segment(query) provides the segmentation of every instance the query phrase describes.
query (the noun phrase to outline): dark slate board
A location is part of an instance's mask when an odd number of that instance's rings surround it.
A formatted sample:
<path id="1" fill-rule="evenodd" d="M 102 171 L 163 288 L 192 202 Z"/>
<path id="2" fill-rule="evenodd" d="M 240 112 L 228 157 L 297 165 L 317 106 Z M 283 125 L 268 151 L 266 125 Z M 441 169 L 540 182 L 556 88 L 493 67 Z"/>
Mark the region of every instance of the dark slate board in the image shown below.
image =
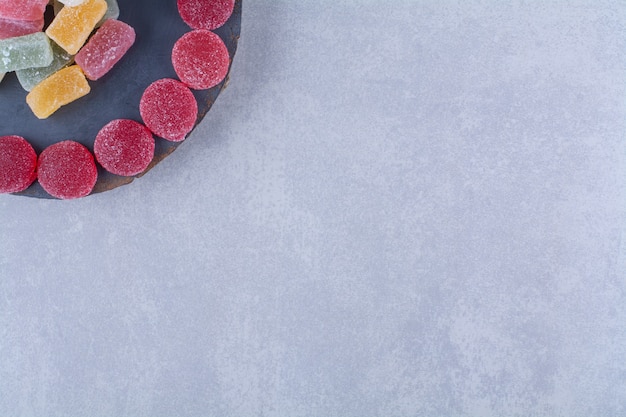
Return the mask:
<path id="1" fill-rule="evenodd" d="M 109 121 L 119 118 L 125 118 L 140 121 L 139 106 L 140 97 L 147 86 L 154 81 L 163 78 L 177 78 L 171 63 L 171 51 L 174 44 L 183 34 L 191 30 L 179 16 L 175 0 L 120 0 L 120 19 L 133 27 L 137 34 L 136 42 L 124 58 L 106 76 L 95 82 L 89 81 L 92 89 L 90 94 L 62 108 L 46 120 L 39 120 L 32 113 L 25 102 L 26 93 L 20 86 L 14 74 L 7 74 L 0 86 L 0 136 L 17 135 L 25 137 L 33 146 L 38 154 L 49 145 L 68 139 L 79 141 L 93 151 L 93 141 L 98 131 Z M 215 31 L 225 42 L 232 62 L 240 35 L 242 0 L 236 0 L 234 13 L 226 24 Z M 199 114 L 196 126 L 208 111 L 228 82 L 228 75 L 225 81 L 210 90 L 194 91 L 199 107 Z M 99 177 L 93 193 L 104 192 L 133 181 L 134 177 L 122 177 L 111 174 L 99 167 Z M 179 144 L 156 138 L 155 157 L 148 170 L 172 153 Z M 36 182 L 18 195 L 41 198 L 53 198 Z"/>

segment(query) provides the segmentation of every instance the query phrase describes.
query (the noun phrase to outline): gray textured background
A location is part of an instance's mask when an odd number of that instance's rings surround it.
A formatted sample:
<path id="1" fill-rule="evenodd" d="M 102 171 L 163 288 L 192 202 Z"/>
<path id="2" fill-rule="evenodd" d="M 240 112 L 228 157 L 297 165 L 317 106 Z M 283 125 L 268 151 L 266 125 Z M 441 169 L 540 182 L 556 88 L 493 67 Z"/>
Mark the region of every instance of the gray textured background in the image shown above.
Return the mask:
<path id="1" fill-rule="evenodd" d="M 73 202 L 44 201 L 0 195 L 0 416 L 575 416 L 626 416 L 626 3 L 622 0 L 471 1 L 433 0 L 305 1 L 251 0 L 244 3 L 243 36 L 229 87 L 190 139 L 147 176 L 126 187 Z"/>

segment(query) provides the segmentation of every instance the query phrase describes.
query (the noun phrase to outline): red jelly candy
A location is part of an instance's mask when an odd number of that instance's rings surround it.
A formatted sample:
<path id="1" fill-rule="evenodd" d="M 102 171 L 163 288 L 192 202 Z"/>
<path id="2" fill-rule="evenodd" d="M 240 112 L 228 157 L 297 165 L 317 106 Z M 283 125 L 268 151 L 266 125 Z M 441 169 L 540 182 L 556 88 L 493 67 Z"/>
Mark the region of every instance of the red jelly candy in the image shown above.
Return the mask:
<path id="1" fill-rule="evenodd" d="M 81 68 L 89 80 L 97 80 L 103 76 L 123 57 L 133 44 L 136 36 L 133 28 L 126 23 L 113 19 L 109 19 L 102 25 L 75 57 L 75 61 Z"/>
<path id="2" fill-rule="evenodd" d="M 23 20 L 17 20 L 0 18 L 0 39 L 4 39 L 26 35 L 41 31 L 44 25 L 44 19 L 42 18 L 33 21 Z"/>
<path id="3" fill-rule="evenodd" d="M 195 30 L 185 34 L 175 43 L 172 54 L 172 62 L 175 70 L 181 81 L 190 87 L 197 90 L 207 89 L 215 86 L 221 82 L 227 75 L 229 66 L 229 56 L 228 51 L 224 43 L 219 36 L 208 30 Z"/>
<path id="4" fill-rule="evenodd" d="M 5 19 L 26 20 L 32 21 L 41 19 L 43 18 L 45 9 L 48 3 L 48 0 L 0 0 L 0 17 Z"/>
<path id="5" fill-rule="evenodd" d="M 114 174 L 124 176 L 132 176 L 143 172 L 147 167 L 154 157 L 155 141 L 150 131 L 143 125 L 132 120 L 118 119 L 110 122 L 102 128 L 96 137 L 94 144 L 94 151 L 97 161 L 108 171 Z"/>
<path id="6" fill-rule="evenodd" d="M 234 8 L 235 0 L 177 0 L 178 9 L 181 17 L 188 25 L 194 29 L 215 29 L 221 26 L 228 20 L 232 13 Z"/>
<path id="7" fill-rule="evenodd" d="M 0 138 L 0 193 L 10 193 L 22 191 L 29 187 L 36 178 L 37 156 L 33 148 L 24 138 L 17 136 L 5 136 Z"/>
<path id="8" fill-rule="evenodd" d="M 176 80 L 168 78 L 154 81 L 144 92 L 140 101 L 140 113 L 145 124 L 154 134 L 165 139 L 176 142 L 182 141 L 195 125 L 198 113 L 198 107 L 194 96 L 187 86 Z"/>
<path id="9" fill-rule="evenodd" d="M 44 190 L 54 197 L 61 199 L 72 199 L 87 196 L 92 191 L 97 179 L 97 169 L 92 155 L 86 147 L 74 141 L 63 141 L 50 146 L 41 153 L 38 164 L 38 180 Z"/>

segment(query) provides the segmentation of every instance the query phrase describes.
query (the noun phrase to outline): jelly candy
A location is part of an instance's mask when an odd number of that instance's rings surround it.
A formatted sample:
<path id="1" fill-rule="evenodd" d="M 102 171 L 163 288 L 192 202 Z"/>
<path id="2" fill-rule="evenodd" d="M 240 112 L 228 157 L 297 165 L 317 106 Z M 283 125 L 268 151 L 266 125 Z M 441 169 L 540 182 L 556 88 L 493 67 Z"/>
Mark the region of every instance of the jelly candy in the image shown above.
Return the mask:
<path id="1" fill-rule="evenodd" d="M 42 32 L 38 32 L 32 34 L 0 40 L 0 72 L 9 72 L 27 68 L 47 66 L 52 62 L 53 54 L 48 37 Z"/>
<path id="2" fill-rule="evenodd" d="M 124 119 L 118 119 L 110 122 L 101 129 L 97 135 L 94 144 L 94 153 L 97 160 L 106 170 L 116 175 L 127 176 L 137 175 L 146 169 L 154 157 L 155 143 L 154 137 L 148 128 L 136 121 Z"/>
<path id="3" fill-rule="evenodd" d="M 61 9 L 47 29 L 46 34 L 60 46 L 72 55 L 75 55 L 83 45 L 99 21 L 106 14 L 107 5 L 105 0 L 88 0 L 83 3 L 75 7 L 65 7 Z"/>
<path id="4" fill-rule="evenodd" d="M 182 82 L 191 88 L 200 90 L 210 88 L 218 84 L 224 79 L 228 72 L 229 66 L 229 56 L 228 51 L 224 43 L 219 36 L 208 30 L 195 30 L 185 34 L 175 43 L 172 54 L 172 61 L 175 71 Z"/>
<path id="5" fill-rule="evenodd" d="M 180 15 L 185 22 L 193 29 L 215 29 L 223 25 L 231 16 L 234 9 L 235 0 L 177 0 L 177 4 Z"/>
<path id="6" fill-rule="evenodd" d="M 4 39 L 21 36 L 42 31 L 44 24 L 44 20 L 42 16 L 41 18 L 33 21 L 6 19 L 0 18 L 0 39 Z"/>
<path id="7" fill-rule="evenodd" d="M 77 6 L 85 2 L 87 0 L 56 0 L 66 6 L 73 7 Z"/>
<path id="8" fill-rule="evenodd" d="M 45 119 L 61 107 L 89 93 L 90 89 L 89 85 L 81 69 L 76 65 L 64 68 L 47 78 L 33 88 L 31 92 L 27 95 L 26 100 L 31 109 L 36 116 L 41 119 Z"/>
<path id="9" fill-rule="evenodd" d="M 154 81 L 144 92 L 140 101 L 140 113 L 145 124 L 154 134 L 165 139 L 176 142 L 182 141 L 193 128 L 197 119 L 198 109 L 197 103 L 193 94 L 185 85 L 175 79 L 165 79 Z"/>
<path id="10" fill-rule="evenodd" d="M 16 71 L 17 78 L 23 88 L 27 91 L 30 91 L 39 83 L 59 70 L 72 62 L 73 57 L 55 43 L 56 42 L 50 41 L 53 53 L 53 59 L 51 64 L 45 67 L 34 67 Z"/>
<path id="11" fill-rule="evenodd" d="M 42 19 L 49 0 L 0 0 L 0 18 L 32 21 Z"/>
<path id="12" fill-rule="evenodd" d="M 97 31 L 75 57 L 75 61 L 82 69 L 89 80 L 97 80 L 107 73 L 125 54 L 135 41 L 135 32 L 132 27 L 123 22 L 116 20 L 107 20 Z"/>
<path id="13" fill-rule="evenodd" d="M 119 15 L 119 6 L 116 0 L 106 0 L 107 6 L 107 10 L 105 14 L 96 26 L 97 27 L 101 26 L 106 20 L 113 19 L 118 19 Z M 54 15 L 58 14 L 64 5 L 58 0 L 54 0 Z"/>
<path id="14" fill-rule="evenodd" d="M 24 138 L 17 136 L 4 136 L 0 138 L 0 193 L 12 193 L 22 191 L 32 184 L 36 178 L 37 155 L 32 147 Z"/>
<path id="15" fill-rule="evenodd" d="M 45 191 L 54 197 L 61 199 L 72 199 L 86 196 L 91 193 L 97 180 L 97 168 L 92 155 L 86 147 L 77 142 L 67 140 L 52 145 L 45 149 L 39 157 L 37 168 L 39 182 Z"/>

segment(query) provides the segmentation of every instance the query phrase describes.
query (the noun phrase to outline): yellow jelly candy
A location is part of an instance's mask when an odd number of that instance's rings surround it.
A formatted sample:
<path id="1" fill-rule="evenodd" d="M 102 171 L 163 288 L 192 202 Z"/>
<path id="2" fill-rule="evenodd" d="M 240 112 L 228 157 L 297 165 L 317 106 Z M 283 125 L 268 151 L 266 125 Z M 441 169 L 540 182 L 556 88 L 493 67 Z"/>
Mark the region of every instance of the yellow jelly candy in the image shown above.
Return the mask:
<path id="1" fill-rule="evenodd" d="M 46 34 L 60 46 L 70 54 L 75 55 L 80 49 L 86 41 L 97 24 L 105 14 L 107 10 L 107 4 L 105 0 L 88 0 L 77 6 L 72 7 L 66 6 L 61 9 L 47 29 Z"/>
<path id="2" fill-rule="evenodd" d="M 27 95 L 26 101 L 37 118 L 41 119 L 45 119 L 61 107 L 84 96 L 90 92 L 90 87 L 81 69 L 76 65 L 62 69 L 44 80 L 33 88 L 31 92 Z"/>

